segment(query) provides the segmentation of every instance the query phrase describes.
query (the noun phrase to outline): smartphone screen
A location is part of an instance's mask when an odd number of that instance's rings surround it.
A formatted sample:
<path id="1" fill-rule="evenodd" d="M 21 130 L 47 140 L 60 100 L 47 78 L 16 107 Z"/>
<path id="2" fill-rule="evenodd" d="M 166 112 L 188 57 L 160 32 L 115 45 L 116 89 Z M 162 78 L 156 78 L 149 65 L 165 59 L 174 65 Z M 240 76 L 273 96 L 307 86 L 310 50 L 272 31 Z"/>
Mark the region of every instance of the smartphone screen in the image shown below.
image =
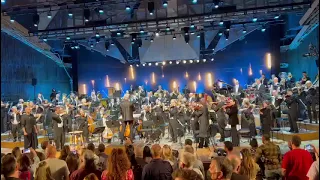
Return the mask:
<path id="1" fill-rule="evenodd" d="M 29 149 L 25 149 L 24 148 L 23 153 L 30 153 L 30 149 L 28 148 Z"/>
<path id="2" fill-rule="evenodd" d="M 313 149 L 311 145 L 309 144 L 305 146 L 305 150 L 312 151 Z"/>

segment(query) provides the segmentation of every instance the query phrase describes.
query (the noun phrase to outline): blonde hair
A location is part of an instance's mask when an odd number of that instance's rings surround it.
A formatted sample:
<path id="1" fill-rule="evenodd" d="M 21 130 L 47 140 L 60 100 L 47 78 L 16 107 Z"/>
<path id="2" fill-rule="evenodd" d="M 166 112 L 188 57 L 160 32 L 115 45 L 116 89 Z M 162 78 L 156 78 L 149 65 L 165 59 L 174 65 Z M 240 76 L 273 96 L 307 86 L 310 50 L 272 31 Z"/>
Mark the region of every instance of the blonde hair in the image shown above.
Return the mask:
<path id="1" fill-rule="evenodd" d="M 42 161 L 38 164 L 40 165 L 36 168 L 35 175 L 35 176 L 34 180 L 53 180 L 55 179 L 51 176 L 51 172 L 47 162 L 46 161 Z"/>
<path id="2" fill-rule="evenodd" d="M 174 161 L 174 160 L 171 147 L 168 145 L 164 145 L 162 149 L 162 155 L 164 160 L 167 160 Z"/>
<path id="3" fill-rule="evenodd" d="M 180 160 L 187 168 L 188 168 L 192 167 L 194 163 L 196 160 L 195 155 L 191 153 L 187 152 L 185 152 L 181 155 Z"/>

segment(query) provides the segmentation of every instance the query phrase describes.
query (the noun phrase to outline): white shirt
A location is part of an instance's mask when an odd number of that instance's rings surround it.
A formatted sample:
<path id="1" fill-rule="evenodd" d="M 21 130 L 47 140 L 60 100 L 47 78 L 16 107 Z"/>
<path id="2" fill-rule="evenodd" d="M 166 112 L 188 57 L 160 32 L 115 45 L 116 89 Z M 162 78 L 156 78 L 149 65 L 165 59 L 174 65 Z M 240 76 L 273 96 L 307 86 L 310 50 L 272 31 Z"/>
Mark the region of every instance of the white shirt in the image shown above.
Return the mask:
<path id="1" fill-rule="evenodd" d="M 58 127 L 61 128 L 63 127 L 63 121 L 60 115 L 59 117 L 61 121 L 61 123 L 58 123 Z"/>
<path id="2" fill-rule="evenodd" d="M 144 112 L 144 114 L 143 121 L 147 121 L 146 114 L 146 112 Z"/>
<path id="3" fill-rule="evenodd" d="M 307 178 L 308 176 L 310 180 L 315 180 L 319 179 L 319 160 L 318 160 L 314 162 L 313 163 L 310 168 L 307 174 Z"/>
<path id="4" fill-rule="evenodd" d="M 17 114 L 15 113 L 13 113 L 13 123 L 11 124 L 17 125 L 18 123 L 17 118 Z"/>
<path id="5" fill-rule="evenodd" d="M 235 93 L 238 93 L 239 87 L 239 85 L 235 85 Z"/>

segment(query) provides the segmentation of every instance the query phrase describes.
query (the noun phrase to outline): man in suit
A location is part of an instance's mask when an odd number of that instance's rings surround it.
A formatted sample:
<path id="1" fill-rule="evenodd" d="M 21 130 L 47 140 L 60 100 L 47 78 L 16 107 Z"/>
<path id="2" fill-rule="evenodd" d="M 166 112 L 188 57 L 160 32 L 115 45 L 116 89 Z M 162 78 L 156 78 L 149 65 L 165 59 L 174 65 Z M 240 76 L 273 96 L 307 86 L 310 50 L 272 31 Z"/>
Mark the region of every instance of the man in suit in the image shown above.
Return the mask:
<path id="1" fill-rule="evenodd" d="M 125 139 L 125 135 L 126 125 L 128 124 L 130 127 L 130 133 L 129 137 L 132 141 L 134 139 L 134 135 L 132 125 L 133 125 L 134 117 L 133 119 L 134 105 L 129 100 L 130 96 L 131 95 L 128 94 L 124 95 L 123 100 L 120 104 L 120 112 L 122 116 L 122 131 L 120 134 L 121 140 L 121 144 L 123 144 L 123 142 Z"/>
<path id="2" fill-rule="evenodd" d="M 16 142 L 17 138 L 18 135 L 18 139 L 19 141 L 21 140 L 20 127 L 21 129 L 20 122 L 21 117 L 19 112 L 18 111 L 16 106 L 13 106 L 11 109 L 12 112 L 10 116 L 11 128 L 11 132 L 14 139 L 13 141 Z"/>
<path id="3" fill-rule="evenodd" d="M 209 137 L 208 131 L 209 125 L 209 113 L 208 108 L 204 99 L 202 98 L 200 101 L 201 105 L 200 109 L 196 111 L 195 110 L 195 115 L 198 116 L 199 126 L 199 133 L 198 137 L 200 138 L 199 147 L 199 148 L 208 147 L 209 141 L 208 137 Z"/>
<path id="4" fill-rule="evenodd" d="M 57 150 L 59 151 L 64 144 L 65 142 L 65 134 L 63 128 L 65 126 L 64 123 L 65 123 L 62 118 L 61 115 L 61 108 L 62 107 L 58 106 L 55 108 L 55 112 L 52 115 L 54 134 L 54 139 L 56 146 Z"/>
<path id="5" fill-rule="evenodd" d="M 36 119 L 31 113 L 31 109 L 30 107 L 26 107 L 25 110 L 25 115 L 24 113 L 21 117 L 21 124 L 24 135 L 24 148 L 27 149 L 31 147 L 34 149 L 36 149 L 36 144 L 37 144 L 35 136 L 36 138 L 38 131 L 36 125 Z"/>
<path id="6" fill-rule="evenodd" d="M 235 80 L 235 86 L 233 88 L 233 92 L 234 96 L 237 100 L 239 103 L 240 105 L 241 103 L 241 99 L 242 87 L 240 85 L 238 80 Z"/>
<path id="7" fill-rule="evenodd" d="M 256 98 L 257 104 L 260 104 L 264 101 L 265 97 L 266 89 L 264 85 L 262 85 L 260 80 L 258 78 L 256 81 Z"/>
<path id="8" fill-rule="evenodd" d="M 297 124 L 299 111 L 298 110 L 298 102 L 296 97 L 293 93 L 292 90 L 288 90 L 287 93 L 287 95 L 285 97 L 285 101 L 288 107 L 288 118 L 290 125 L 290 132 L 298 133 L 299 132 Z"/>
<path id="9" fill-rule="evenodd" d="M 265 74 L 262 74 L 261 77 L 261 84 L 263 84 L 266 88 L 268 85 L 268 81 L 269 81 L 265 76 Z"/>
<path id="10" fill-rule="evenodd" d="M 218 103 L 216 107 L 215 105 L 215 109 L 214 109 L 216 113 L 218 126 L 219 134 L 220 132 L 221 137 L 219 141 L 222 142 L 226 141 L 225 140 L 225 136 L 224 136 L 226 124 L 227 122 L 226 114 L 223 108 L 225 102 L 223 100 L 219 102 Z"/>
<path id="11" fill-rule="evenodd" d="M 234 146 L 238 146 L 240 145 L 240 141 L 237 129 L 236 130 L 236 126 L 239 124 L 238 111 L 238 107 L 234 99 L 229 99 L 224 107 L 229 117 L 229 123 L 231 126 L 231 133 L 232 143 Z M 259 84 L 262 86 L 264 85 Z"/>
<path id="12" fill-rule="evenodd" d="M 36 103 L 37 105 L 41 105 L 42 104 L 44 100 L 41 93 L 39 93 L 37 98 Z"/>

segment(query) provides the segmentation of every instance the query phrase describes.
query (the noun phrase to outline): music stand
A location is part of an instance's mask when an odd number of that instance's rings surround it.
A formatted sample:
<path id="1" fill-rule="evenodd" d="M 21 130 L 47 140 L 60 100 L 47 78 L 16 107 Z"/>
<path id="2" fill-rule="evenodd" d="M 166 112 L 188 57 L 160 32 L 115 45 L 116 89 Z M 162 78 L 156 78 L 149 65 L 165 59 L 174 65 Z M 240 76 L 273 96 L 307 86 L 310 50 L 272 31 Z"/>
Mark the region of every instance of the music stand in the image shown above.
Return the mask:
<path id="1" fill-rule="evenodd" d="M 98 140 L 99 144 L 102 142 L 102 134 L 105 129 L 105 127 L 96 127 L 92 133 L 93 134 L 100 134 L 99 141 Z"/>
<path id="2" fill-rule="evenodd" d="M 106 125 L 111 131 L 113 135 L 112 140 L 114 137 L 114 129 L 116 128 L 120 128 L 120 126 L 119 121 L 111 120 L 109 121 L 105 121 Z"/>
<path id="3" fill-rule="evenodd" d="M 143 121 L 142 124 L 143 130 L 142 128 L 140 132 L 144 132 L 148 134 L 148 139 L 150 140 L 151 133 L 153 133 L 153 127 L 151 127 L 155 124 L 154 123 L 153 121 Z"/>

